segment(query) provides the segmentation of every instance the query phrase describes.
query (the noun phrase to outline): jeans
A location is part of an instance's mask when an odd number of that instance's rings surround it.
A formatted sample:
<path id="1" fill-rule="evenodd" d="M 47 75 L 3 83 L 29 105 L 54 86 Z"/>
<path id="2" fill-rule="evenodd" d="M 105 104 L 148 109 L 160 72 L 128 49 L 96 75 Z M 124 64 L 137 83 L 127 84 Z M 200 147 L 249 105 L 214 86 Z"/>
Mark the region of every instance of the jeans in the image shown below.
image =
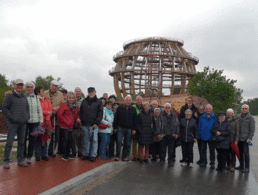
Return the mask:
<path id="1" fill-rule="evenodd" d="M 175 146 L 175 137 L 173 136 L 164 136 L 162 140 L 160 142 L 160 159 L 161 163 L 163 161 L 164 163 L 166 156 L 166 150 L 167 152 L 166 148 L 168 147 L 168 160 L 169 162 L 173 161 L 173 153 Z"/>
<path id="2" fill-rule="evenodd" d="M 69 157 L 70 151 L 71 148 L 72 150 L 72 155 L 75 156 L 76 156 L 76 149 L 74 140 L 72 136 L 72 131 L 68 129 L 62 128 L 60 128 L 60 132 L 62 132 L 62 139 L 63 137 L 62 145 L 63 143 L 62 148 L 62 156 L 65 157 Z"/>
<path id="3" fill-rule="evenodd" d="M 245 168 L 249 169 L 250 165 L 249 147 L 248 143 L 245 141 L 239 141 L 238 144 L 240 156 L 240 166 L 241 168 Z"/>
<path id="4" fill-rule="evenodd" d="M 202 140 L 201 146 L 201 150 L 202 162 L 200 163 L 207 164 L 207 144 L 209 145 L 210 157 L 210 165 L 214 165 L 215 163 L 215 149 L 213 144 L 209 141 L 204 141 Z"/>
<path id="5" fill-rule="evenodd" d="M 217 152 L 218 165 L 218 169 L 221 170 L 225 169 L 226 161 L 227 161 L 228 149 L 218 148 L 216 148 Z"/>
<path id="6" fill-rule="evenodd" d="M 117 152 L 116 157 L 120 158 L 121 152 L 122 142 L 124 137 L 124 143 L 122 155 L 122 159 L 128 158 L 129 154 L 129 150 L 131 145 L 131 138 L 132 132 L 131 128 L 126 128 L 118 127 L 117 134 L 117 143 L 118 147 L 117 148 Z"/>
<path id="7" fill-rule="evenodd" d="M 107 148 L 110 142 L 110 133 L 99 133 L 100 141 L 99 155 L 101 158 L 105 158 L 107 156 L 106 154 Z"/>
<path id="8" fill-rule="evenodd" d="M 59 138 L 59 134 L 60 128 L 57 124 L 55 127 L 55 130 L 52 134 L 50 138 L 51 139 L 49 144 L 48 153 L 49 155 L 53 155 L 54 154 L 54 150 L 56 149 Z M 53 145 L 53 141 L 54 141 L 54 148 Z M 62 146 L 57 146 L 60 147 Z M 53 140 L 54 138 L 55 140 Z"/>
<path id="9" fill-rule="evenodd" d="M 181 141 L 182 150 L 183 158 L 183 162 L 189 163 L 193 163 L 193 148 L 194 142 L 187 142 Z"/>
<path id="10" fill-rule="evenodd" d="M 97 128 L 93 130 L 92 127 L 93 126 L 82 126 L 82 127 L 85 132 L 84 142 L 84 146 L 83 151 L 84 149 L 84 155 L 88 156 L 95 157 L 97 156 L 98 146 L 98 128 Z M 90 151 L 90 147 L 91 137 L 93 138 L 92 142 L 91 153 Z"/>
<path id="11" fill-rule="evenodd" d="M 34 128 L 38 126 L 38 123 L 27 123 L 25 135 L 25 139 L 24 146 L 25 144 L 24 151 L 24 157 L 31 158 L 33 155 L 34 145 L 35 141 L 35 137 L 31 135 L 30 134 Z M 27 156 L 26 154 L 26 145 L 28 138 L 27 140 L 27 136 L 29 136 L 28 154 Z"/>
<path id="12" fill-rule="evenodd" d="M 110 137 L 109 150 L 108 148 L 109 153 L 108 151 L 109 155 L 110 159 L 111 158 L 115 156 L 114 154 L 115 148 L 114 150 L 115 144 L 116 141 L 116 149 L 117 147 L 117 133 L 113 133 Z M 117 149 L 116 150 L 117 152 Z"/>
<path id="13" fill-rule="evenodd" d="M 26 127 L 26 123 L 22 124 L 17 124 L 11 123 L 8 119 L 7 126 L 8 130 L 7 137 L 7 141 L 5 146 L 4 157 L 4 162 L 9 162 L 10 160 L 9 158 L 13 143 L 15 135 L 17 134 L 18 140 L 17 158 L 19 163 L 23 161 L 24 159 L 24 147 Z"/>
<path id="14" fill-rule="evenodd" d="M 42 137 L 41 135 L 37 137 L 34 143 L 35 152 L 35 156 L 38 157 L 46 157 L 47 155 L 47 142 L 42 146 L 41 136 Z"/>

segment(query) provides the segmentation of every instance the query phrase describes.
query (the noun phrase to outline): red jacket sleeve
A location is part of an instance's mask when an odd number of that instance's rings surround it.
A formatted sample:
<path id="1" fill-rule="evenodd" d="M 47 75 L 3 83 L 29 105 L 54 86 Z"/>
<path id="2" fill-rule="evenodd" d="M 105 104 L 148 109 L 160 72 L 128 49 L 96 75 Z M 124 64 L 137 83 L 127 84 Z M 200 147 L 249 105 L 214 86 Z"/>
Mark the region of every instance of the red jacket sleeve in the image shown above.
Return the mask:
<path id="1" fill-rule="evenodd" d="M 63 116 L 65 110 L 66 104 L 67 103 L 62 103 L 59 108 L 57 116 L 59 121 L 65 124 L 66 124 L 66 122 Z"/>

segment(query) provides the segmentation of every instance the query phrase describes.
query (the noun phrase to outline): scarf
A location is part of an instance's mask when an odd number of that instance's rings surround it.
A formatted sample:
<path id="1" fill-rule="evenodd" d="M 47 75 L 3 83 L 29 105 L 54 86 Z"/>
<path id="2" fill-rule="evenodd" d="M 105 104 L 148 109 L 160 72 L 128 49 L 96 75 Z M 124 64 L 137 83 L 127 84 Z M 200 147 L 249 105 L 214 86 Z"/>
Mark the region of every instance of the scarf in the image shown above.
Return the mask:
<path id="1" fill-rule="evenodd" d="M 107 113 L 110 115 L 114 114 L 113 113 L 112 109 L 105 108 Z"/>
<path id="2" fill-rule="evenodd" d="M 26 92 L 26 96 L 29 97 L 34 97 L 35 96 L 34 92 L 30 93 Z"/>
<path id="3" fill-rule="evenodd" d="M 67 99 L 67 103 L 70 109 L 74 108 L 76 111 L 77 105 L 77 103 L 75 102 L 72 104 L 68 102 L 68 101 Z"/>
<path id="4" fill-rule="evenodd" d="M 247 116 L 249 112 L 245 114 L 242 113 L 241 115 L 241 118 L 243 118 Z"/>

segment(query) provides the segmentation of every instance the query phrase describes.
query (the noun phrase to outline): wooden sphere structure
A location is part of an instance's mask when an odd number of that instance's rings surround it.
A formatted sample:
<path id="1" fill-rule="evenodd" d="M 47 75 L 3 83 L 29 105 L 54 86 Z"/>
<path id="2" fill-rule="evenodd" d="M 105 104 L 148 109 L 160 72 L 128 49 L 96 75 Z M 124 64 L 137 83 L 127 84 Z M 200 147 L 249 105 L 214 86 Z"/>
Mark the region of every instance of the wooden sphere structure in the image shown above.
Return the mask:
<path id="1" fill-rule="evenodd" d="M 183 49 L 184 42 L 182 40 L 169 38 L 157 37 L 151 37 L 145 38 L 131 40 L 124 43 L 123 48 L 124 50 L 117 53 L 113 58 L 114 62 L 116 62 L 116 66 L 111 69 L 109 73 L 113 78 L 115 91 L 119 101 L 123 101 L 124 96 L 131 95 L 134 100 L 138 94 L 147 97 L 156 97 L 169 96 L 175 94 L 183 94 L 187 93 L 187 86 L 188 80 L 192 78 L 196 72 L 195 65 L 199 64 L 199 59 Z"/>

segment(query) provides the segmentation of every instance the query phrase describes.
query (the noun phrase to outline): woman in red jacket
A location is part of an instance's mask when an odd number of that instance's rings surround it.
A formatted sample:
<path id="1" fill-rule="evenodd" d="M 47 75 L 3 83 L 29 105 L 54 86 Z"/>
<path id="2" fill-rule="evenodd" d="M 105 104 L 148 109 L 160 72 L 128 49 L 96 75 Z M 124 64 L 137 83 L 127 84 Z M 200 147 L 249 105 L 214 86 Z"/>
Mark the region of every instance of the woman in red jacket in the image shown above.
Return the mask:
<path id="1" fill-rule="evenodd" d="M 62 159 L 65 160 L 74 159 L 76 155 L 76 152 L 75 143 L 72 136 L 72 133 L 75 122 L 79 124 L 81 121 L 79 117 L 79 107 L 76 102 L 75 99 L 75 94 L 72 92 L 68 92 L 67 97 L 67 101 L 61 104 L 58 113 L 57 118 L 58 116 L 58 124 L 60 127 L 60 131 L 62 132 L 63 142 L 62 147 L 62 152 L 63 154 Z M 70 148 L 72 148 L 72 155 L 70 155 Z"/>
<path id="2" fill-rule="evenodd" d="M 47 141 L 50 136 L 47 131 L 50 130 L 54 131 L 53 130 L 53 128 L 51 124 L 52 106 L 50 100 L 45 97 L 44 94 L 44 88 L 42 85 L 35 87 L 34 92 L 37 96 L 38 95 L 40 102 L 43 114 L 43 122 L 42 126 L 44 126 L 46 130 L 45 134 L 39 137 L 37 137 L 37 139 L 35 143 L 35 151 L 36 161 L 40 161 L 40 155 L 42 160 L 48 161 L 49 159 L 47 156 Z"/>

